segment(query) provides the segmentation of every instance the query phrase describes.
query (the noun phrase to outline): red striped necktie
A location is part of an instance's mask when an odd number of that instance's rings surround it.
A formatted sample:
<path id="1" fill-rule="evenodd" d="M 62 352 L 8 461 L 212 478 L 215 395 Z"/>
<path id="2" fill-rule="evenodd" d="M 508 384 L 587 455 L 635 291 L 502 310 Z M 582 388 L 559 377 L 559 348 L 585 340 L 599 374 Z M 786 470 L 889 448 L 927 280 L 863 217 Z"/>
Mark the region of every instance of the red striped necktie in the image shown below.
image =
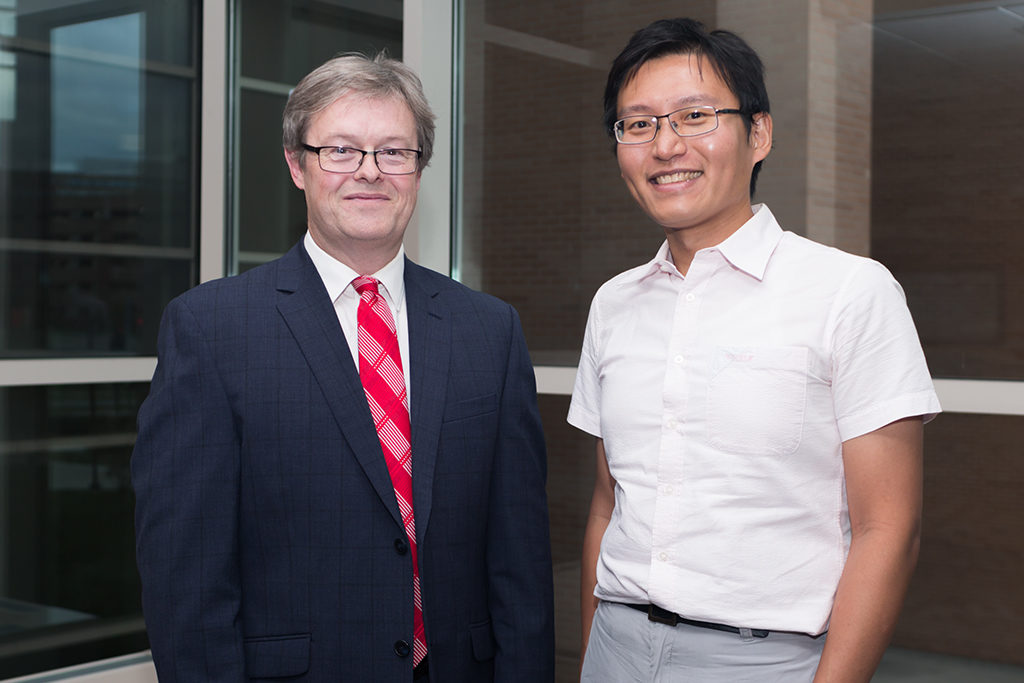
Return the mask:
<path id="1" fill-rule="evenodd" d="M 408 400 L 394 318 L 386 301 L 378 292 L 378 280 L 368 276 L 358 276 L 352 284 L 360 296 L 357 314 L 358 336 L 359 373 L 387 464 L 410 547 L 413 565 L 414 625 L 413 664 L 418 664 L 427 653 L 423 622 L 412 493 L 410 427 Z"/>

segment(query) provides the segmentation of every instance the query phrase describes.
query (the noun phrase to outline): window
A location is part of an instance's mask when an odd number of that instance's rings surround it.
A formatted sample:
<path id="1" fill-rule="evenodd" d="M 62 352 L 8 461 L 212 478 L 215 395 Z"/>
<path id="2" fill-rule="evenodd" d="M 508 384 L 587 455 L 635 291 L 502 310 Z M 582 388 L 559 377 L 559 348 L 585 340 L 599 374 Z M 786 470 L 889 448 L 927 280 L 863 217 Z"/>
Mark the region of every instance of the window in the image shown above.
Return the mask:
<path id="1" fill-rule="evenodd" d="M 161 313 L 169 300 L 204 279 L 247 268 L 285 252 L 306 229 L 303 193 L 292 186 L 281 151 L 281 114 L 289 91 L 305 73 L 340 51 L 388 52 L 403 57 L 402 0 L 163 2 L 156 0 L 66 0 L 59 2 L 0 0 L 0 679 L 147 649 L 134 553 L 133 504 L 128 470 L 138 408 L 148 392 Z"/>
<path id="2" fill-rule="evenodd" d="M 944 415 L 926 429 L 928 473 L 922 556 L 895 644 L 1024 664 L 1016 644 L 1024 635 L 1005 621 L 986 621 L 1016 589 L 1007 569 L 1023 550 L 1017 514 L 1008 506 L 1008 480 L 1020 484 L 1019 467 L 1006 449 L 1024 436 L 1024 310 L 1018 305 L 1024 248 L 1019 228 L 1024 142 L 1018 123 L 1024 111 L 1024 70 L 1009 66 L 1024 63 L 1024 4 L 933 0 L 844 0 L 834 3 L 742 3 L 714 0 L 685 3 L 511 2 L 460 2 L 460 139 L 453 269 L 468 284 L 512 302 L 520 313 L 543 394 L 541 406 L 549 448 L 549 479 L 557 593 L 573 596 L 593 465 L 593 440 L 563 424 L 590 301 L 598 286 L 613 275 L 651 260 L 665 236 L 635 205 L 620 178 L 610 138 L 601 126 L 603 88 L 610 63 L 634 31 L 657 19 L 685 14 L 744 35 L 765 61 L 776 142 L 759 178 L 757 201 L 767 202 L 784 228 L 848 251 L 872 255 L 890 268 L 905 290 L 933 373 L 937 377 L 945 409 L 998 415 Z M 574 597 L 556 604 L 559 676 L 569 681 L 576 674 L 577 606 Z M 974 510 L 1004 541 L 968 529 L 964 510 Z M 533 126 L 535 112 L 545 112 L 545 127 Z"/>
<path id="3" fill-rule="evenodd" d="M 69 358 L 99 364 L 154 355 L 159 320 L 166 301 L 196 283 L 197 116 L 196 3 L 165 3 L 154 0 L 43 3 L 2 1 L 0 5 L 0 278 L 0 669 L 7 676 L 146 649 L 134 555 L 133 500 L 127 472 L 138 407 L 149 386 L 144 382 L 64 383 L 59 369 Z M 12 370 L 26 365 L 43 371 L 29 382 L 17 381 Z"/>
<path id="4" fill-rule="evenodd" d="M 383 49 L 396 59 L 402 59 L 402 2 L 308 2 L 296 0 L 286 2 L 264 1 L 240 3 L 238 13 L 240 46 L 235 148 L 238 161 L 237 189 L 233 223 L 238 238 L 233 270 L 241 271 L 280 256 L 298 241 L 306 229 L 305 195 L 292 184 L 281 148 L 281 116 L 290 91 L 306 73 L 338 53 L 354 51 L 372 55 Z"/>

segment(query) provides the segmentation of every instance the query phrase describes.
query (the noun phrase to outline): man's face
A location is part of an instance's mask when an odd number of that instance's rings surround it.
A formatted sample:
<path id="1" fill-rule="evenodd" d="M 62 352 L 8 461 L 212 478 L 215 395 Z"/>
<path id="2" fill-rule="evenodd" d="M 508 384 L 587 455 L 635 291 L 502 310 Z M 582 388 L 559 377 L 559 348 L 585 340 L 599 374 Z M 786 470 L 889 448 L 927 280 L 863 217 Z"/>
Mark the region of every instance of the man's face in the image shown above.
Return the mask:
<path id="1" fill-rule="evenodd" d="M 285 151 L 293 183 L 305 192 L 310 233 L 319 247 L 342 262 L 352 261 L 354 255 L 370 253 L 394 255 L 398 249 L 415 207 L 421 172 L 407 175 L 387 175 L 380 172 L 371 154 L 367 154 L 358 170 L 351 173 L 332 173 L 321 170 L 316 154 L 308 152 L 300 163 L 298 154 Z M 344 146 L 370 151 L 385 148 L 419 149 L 414 117 L 408 106 L 398 98 L 368 98 L 358 93 L 347 93 L 311 119 L 304 142 L 312 146 Z"/>
<path id="2" fill-rule="evenodd" d="M 665 119 L 660 119 L 660 128 L 654 141 L 633 145 L 617 144 L 617 153 L 621 174 L 633 196 L 643 210 L 670 234 L 676 230 L 697 229 L 709 245 L 724 239 L 750 217 L 749 184 L 753 165 L 767 156 L 771 146 L 771 119 L 766 115 L 757 115 L 748 136 L 741 114 L 720 114 L 718 129 L 698 136 L 680 138 Z M 619 93 L 617 115 L 663 115 L 691 105 L 711 105 L 716 109 L 739 108 L 738 99 L 707 62 L 692 54 L 663 56 L 645 63 Z"/>

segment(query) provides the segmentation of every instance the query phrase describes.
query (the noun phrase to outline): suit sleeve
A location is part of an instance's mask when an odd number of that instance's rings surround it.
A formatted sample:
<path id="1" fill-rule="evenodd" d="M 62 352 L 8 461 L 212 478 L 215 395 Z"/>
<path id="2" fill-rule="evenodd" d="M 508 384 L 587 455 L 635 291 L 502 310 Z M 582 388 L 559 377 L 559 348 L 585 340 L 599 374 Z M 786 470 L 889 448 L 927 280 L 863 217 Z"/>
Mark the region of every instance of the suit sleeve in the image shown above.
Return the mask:
<path id="1" fill-rule="evenodd" d="M 144 612 L 152 653 L 161 682 L 186 681 L 244 681 L 244 664 L 239 623 L 240 587 L 237 550 L 239 465 L 239 443 L 230 406 L 207 339 L 193 312 L 179 299 L 172 302 L 164 314 L 158 344 L 159 359 L 149 395 L 139 412 L 139 432 L 131 463 L 132 484 L 136 495 L 136 548 Z"/>
<path id="2" fill-rule="evenodd" d="M 509 351 L 505 383 L 500 406 L 501 411 L 495 468 L 491 485 L 487 558 L 490 590 L 490 610 L 497 649 L 495 664 L 495 681 L 552 681 L 554 675 L 553 588 L 548 511 L 545 487 L 546 477 L 546 453 L 536 397 L 535 378 L 518 316 L 510 307 L 511 322 Z"/>

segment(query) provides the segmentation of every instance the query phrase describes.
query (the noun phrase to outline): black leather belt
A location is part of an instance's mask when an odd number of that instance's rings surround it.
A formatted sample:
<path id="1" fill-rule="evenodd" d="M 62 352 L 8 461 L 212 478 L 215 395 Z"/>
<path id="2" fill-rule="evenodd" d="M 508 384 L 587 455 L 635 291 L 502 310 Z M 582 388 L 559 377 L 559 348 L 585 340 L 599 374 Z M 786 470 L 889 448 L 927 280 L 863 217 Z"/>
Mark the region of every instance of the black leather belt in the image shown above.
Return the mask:
<path id="1" fill-rule="evenodd" d="M 674 627 L 679 623 L 697 627 L 710 629 L 742 635 L 744 631 L 748 631 L 752 637 L 763 638 L 769 636 L 769 631 L 756 629 L 741 629 L 733 626 L 722 624 L 689 619 L 651 604 L 640 604 L 618 603 L 647 614 L 648 620 Z"/>

